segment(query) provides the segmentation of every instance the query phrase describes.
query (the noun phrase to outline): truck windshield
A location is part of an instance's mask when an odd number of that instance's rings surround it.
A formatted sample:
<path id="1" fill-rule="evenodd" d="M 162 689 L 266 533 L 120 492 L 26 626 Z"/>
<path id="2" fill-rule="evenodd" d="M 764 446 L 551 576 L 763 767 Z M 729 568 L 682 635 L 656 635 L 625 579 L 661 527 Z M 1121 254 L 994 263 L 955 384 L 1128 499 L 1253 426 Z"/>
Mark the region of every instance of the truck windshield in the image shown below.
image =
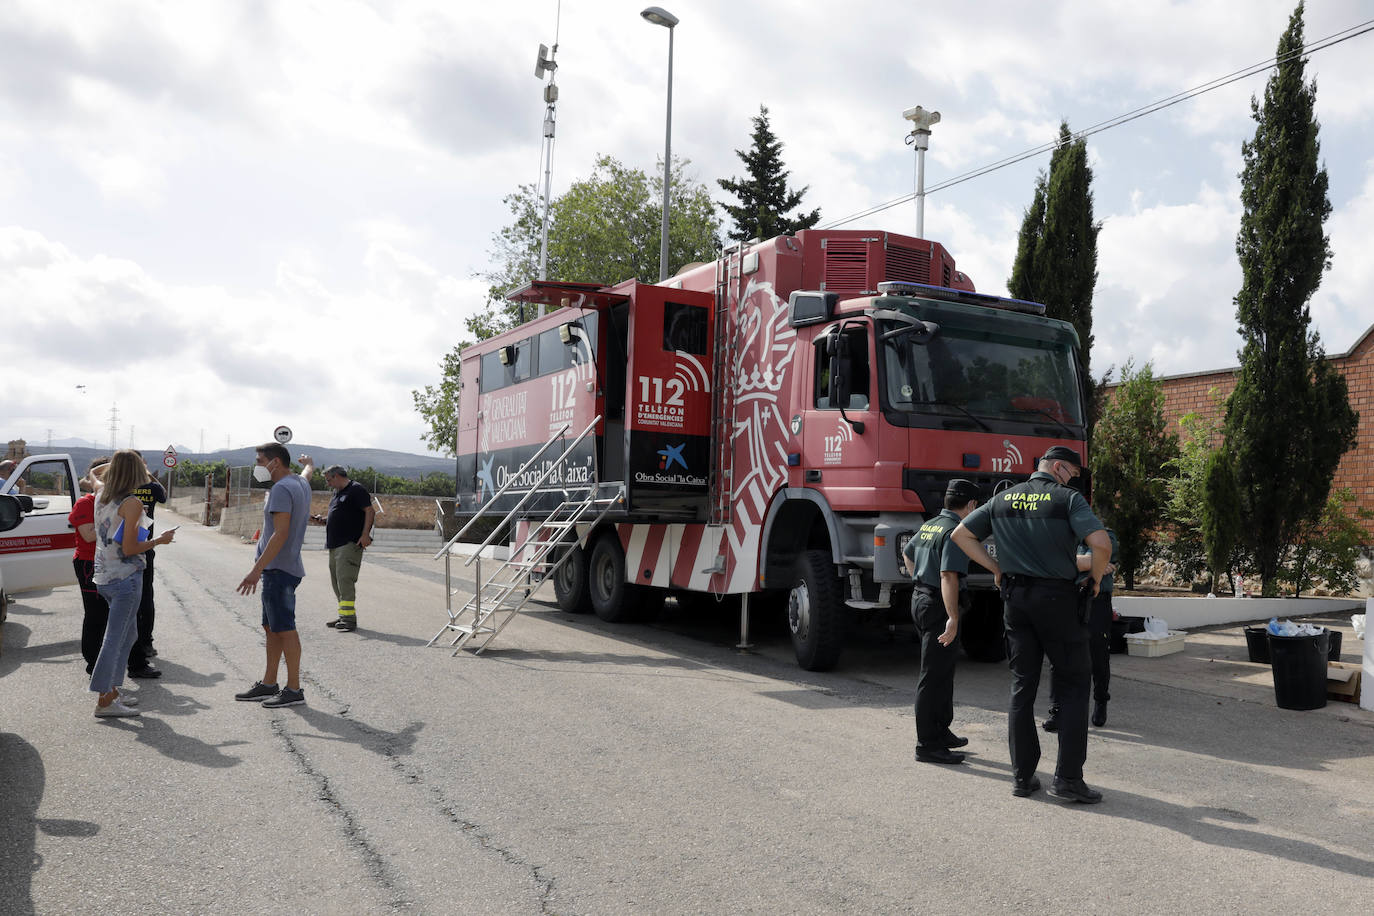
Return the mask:
<path id="1" fill-rule="evenodd" d="M 1072 346 L 1065 340 L 1043 340 L 965 328 L 946 322 L 931 340 L 919 344 L 911 334 L 894 334 L 883 343 L 883 381 L 888 409 L 902 412 L 1056 424 L 1073 434 L 1067 427 L 1082 425 L 1077 369 Z M 903 327 L 898 322 L 880 322 L 879 340 L 885 332 Z"/>

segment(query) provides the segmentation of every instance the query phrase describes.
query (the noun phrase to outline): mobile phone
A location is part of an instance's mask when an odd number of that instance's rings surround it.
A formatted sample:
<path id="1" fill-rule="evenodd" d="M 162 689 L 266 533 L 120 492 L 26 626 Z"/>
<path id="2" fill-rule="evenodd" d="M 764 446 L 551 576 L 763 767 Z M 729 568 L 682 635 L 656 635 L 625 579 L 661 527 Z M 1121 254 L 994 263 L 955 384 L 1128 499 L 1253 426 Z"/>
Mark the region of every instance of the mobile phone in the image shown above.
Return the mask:
<path id="1" fill-rule="evenodd" d="M 174 532 L 179 529 L 180 525 L 175 525 L 168 528 L 164 529 L 164 533 L 170 533 Z"/>

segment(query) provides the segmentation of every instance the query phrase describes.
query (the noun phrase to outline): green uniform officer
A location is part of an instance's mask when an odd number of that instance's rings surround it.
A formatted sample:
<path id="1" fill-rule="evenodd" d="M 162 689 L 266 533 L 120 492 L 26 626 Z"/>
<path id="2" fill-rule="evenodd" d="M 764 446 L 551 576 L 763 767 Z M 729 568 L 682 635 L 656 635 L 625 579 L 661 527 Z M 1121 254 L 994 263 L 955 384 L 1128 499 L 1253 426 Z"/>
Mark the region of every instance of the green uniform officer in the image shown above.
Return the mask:
<path id="1" fill-rule="evenodd" d="M 1109 558 L 1110 540 L 1081 493 L 1066 486 L 1081 473 L 1082 461 L 1076 450 L 1063 446 L 1049 448 L 1028 481 L 995 495 L 992 500 L 969 515 L 951 535 L 969 557 L 995 571 L 1003 597 L 1005 622 L 1013 680 L 1008 721 L 1009 747 L 1013 770 L 1013 795 L 1031 796 L 1041 785 L 1035 771 L 1040 758 L 1040 744 L 1034 716 L 1034 704 L 1045 657 L 1051 661 L 1055 692 L 1060 702 L 1059 753 L 1051 796 L 1091 804 L 1103 797 L 1083 781 L 1083 765 L 1086 759 L 1090 670 L 1086 594 L 1095 595 Z M 1080 599 L 1076 553 L 1078 543 L 1085 540 L 1093 551 L 1090 590 Z M 995 537 L 999 560 L 993 562 L 979 542 L 989 536 Z"/>
<path id="2" fill-rule="evenodd" d="M 969 741 L 952 733 L 954 669 L 958 651 L 955 644 L 961 608 L 967 594 L 962 585 L 968 570 L 968 557 L 950 538 L 951 531 L 979 505 L 980 491 L 969 480 L 953 479 L 946 488 L 943 511 L 925 522 L 906 544 L 903 554 L 906 571 L 914 577 L 911 612 L 921 639 L 921 666 L 915 702 L 917 741 L 915 752 L 917 761 L 955 765 L 964 762 L 964 755 L 951 749 L 966 745 Z"/>

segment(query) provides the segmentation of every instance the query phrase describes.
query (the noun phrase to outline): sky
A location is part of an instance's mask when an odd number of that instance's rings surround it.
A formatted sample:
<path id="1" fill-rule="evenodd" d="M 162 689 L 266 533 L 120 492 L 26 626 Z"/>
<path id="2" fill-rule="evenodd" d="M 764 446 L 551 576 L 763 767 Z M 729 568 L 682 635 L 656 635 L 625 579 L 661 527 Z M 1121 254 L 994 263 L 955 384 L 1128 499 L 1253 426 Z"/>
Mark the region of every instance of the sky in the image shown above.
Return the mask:
<path id="1" fill-rule="evenodd" d="M 463 319 L 483 307 L 494 235 L 512 219 L 502 197 L 539 178 L 544 104 L 534 65 L 539 44 L 557 45 L 557 143 L 552 166 L 554 195 L 587 176 L 600 153 L 650 172 L 662 159 L 669 32 L 640 18 L 642 1 L 512 0 L 499 4 L 412 0 L 5 0 L 0 18 L 0 441 L 25 437 L 32 447 L 74 438 L 122 447 L 212 449 L 260 444 L 285 424 L 301 444 L 426 452 L 410 392 L 439 380 L 442 356 L 463 339 Z M 714 179 L 741 175 L 754 115 L 766 104 L 793 183 L 827 224 L 912 192 L 916 172 L 902 111 L 917 104 L 941 112 L 925 162 L 928 187 L 1055 139 L 1061 118 L 1077 131 L 1271 58 L 1294 5 L 1272 0 L 968 2 L 664 0 L 679 20 L 673 43 L 672 152 L 724 202 Z M 1240 144 L 1254 135 L 1249 99 L 1264 92 L 1263 72 L 1088 138 L 1099 239 L 1092 372 L 1133 361 L 1165 376 L 1236 365 Z M 1374 321 L 1374 261 L 1361 248 L 1374 234 L 1374 31 L 1311 54 L 1324 161 L 1330 177 L 1332 265 L 1310 307 L 1327 354 L 1346 353 Z M 1047 153 L 927 195 L 924 235 L 943 243 L 980 291 L 1004 295 L 1021 220 Z M 1374 18 L 1364 0 L 1311 0 L 1304 19 L 1309 43 Z M 915 205 L 909 201 L 845 226 L 914 234 Z"/>

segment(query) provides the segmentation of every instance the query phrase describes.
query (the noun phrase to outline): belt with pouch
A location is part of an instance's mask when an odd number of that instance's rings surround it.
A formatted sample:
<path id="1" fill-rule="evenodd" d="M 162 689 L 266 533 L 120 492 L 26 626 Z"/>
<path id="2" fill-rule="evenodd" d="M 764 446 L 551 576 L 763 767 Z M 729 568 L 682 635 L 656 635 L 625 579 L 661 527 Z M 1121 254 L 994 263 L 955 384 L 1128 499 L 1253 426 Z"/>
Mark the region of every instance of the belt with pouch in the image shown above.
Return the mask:
<path id="1" fill-rule="evenodd" d="M 1014 587 L 1045 587 L 1069 589 L 1073 589 L 1075 585 L 1074 580 L 1058 578 L 1046 578 L 1020 574 L 1013 574 L 1003 573 L 1002 578 L 1004 584 Z"/>

